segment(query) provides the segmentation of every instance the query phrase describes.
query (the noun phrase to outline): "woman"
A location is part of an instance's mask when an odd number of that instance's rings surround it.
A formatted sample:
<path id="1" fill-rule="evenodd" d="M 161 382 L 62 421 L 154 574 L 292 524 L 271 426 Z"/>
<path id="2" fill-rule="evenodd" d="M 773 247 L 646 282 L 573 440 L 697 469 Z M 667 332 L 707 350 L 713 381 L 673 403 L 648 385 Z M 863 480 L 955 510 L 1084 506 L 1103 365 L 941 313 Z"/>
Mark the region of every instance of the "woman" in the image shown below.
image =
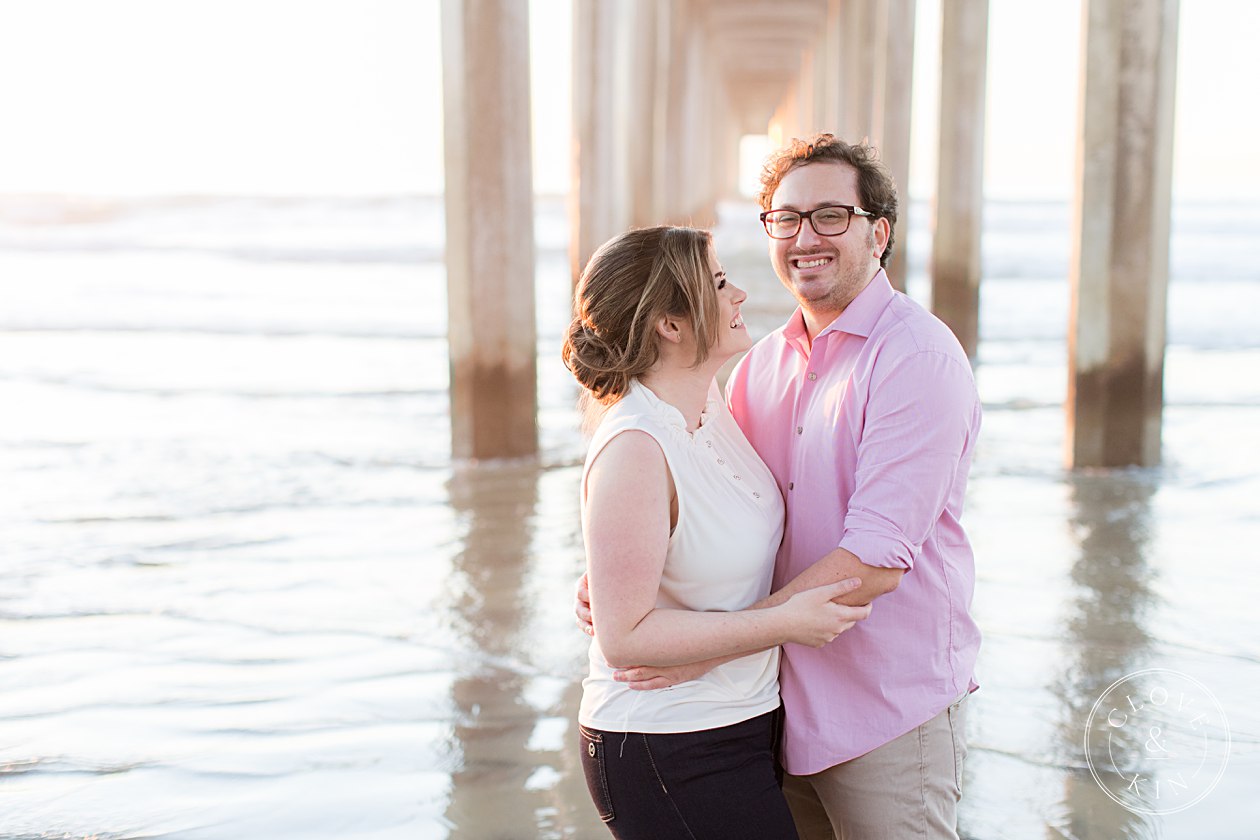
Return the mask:
<path id="1" fill-rule="evenodd" d="M 852 580 L 801 592 L 777 608 L 750 609 L 769 593 L 774 557 L 783 532 L 783 503 L 772 475 L 756 455 L 719 398 L 714 376 L 724 362 L 752 345 L 738 309 L 747 296 L 726 279 L 707 232 L 687 228 L 657 227 L 628 232 L 608 242 L 590 259 L 576 290 L 576 313 L 561 355 L 602 415 L 587 456 L 581 488 L 591 605 L 599 620 L 579 715 L 583 768 L 598 811 L 616 838 L 793 838 L 797 836 L 774 774 L 774 718 L 778 708 L 778 645 L 789 642 L 820 647 L 867 615 L 870 607 L 846 607 L 831 601 L 856 587 Z M 702 676 L 662 691 L 636 692 L 612 678 L 616 666 L 681 664 L 728 656 L 729 660 Z"/>

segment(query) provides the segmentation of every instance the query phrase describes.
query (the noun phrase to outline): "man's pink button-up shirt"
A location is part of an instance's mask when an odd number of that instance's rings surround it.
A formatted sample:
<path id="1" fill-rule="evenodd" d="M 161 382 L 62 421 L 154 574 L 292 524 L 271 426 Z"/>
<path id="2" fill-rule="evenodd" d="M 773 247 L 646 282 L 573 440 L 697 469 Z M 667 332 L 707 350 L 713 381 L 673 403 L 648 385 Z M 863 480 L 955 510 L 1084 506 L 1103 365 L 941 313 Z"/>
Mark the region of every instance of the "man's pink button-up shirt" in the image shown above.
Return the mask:
<path id="1" fill-rule="evenodd" d="M 758 342 L 734 370 L 728 384 L 728 402 L 737 422 L 776 478 L 787 505 L 786 533 L 777 558 L 774 585 L 776 590 L 837 547 L 848 549 L 867 565 L 907 570 L 898 589 L 875 600 L 871 617 L 820 649 L 785 644 L 780 679 L 786 717 L 784 764 L 790 774 L 811 774 L 861 755 L 925 723 L 970 689 L 981 636 L 970 612 L 975 576 L 972 550 L 959 521 L 981 410 L 969 362 L 950 329 L 919 305 L 893 289 L 882 269 L 835 321 L 816 336 L 811 347 L 799 309 L 785 326 Z"/>

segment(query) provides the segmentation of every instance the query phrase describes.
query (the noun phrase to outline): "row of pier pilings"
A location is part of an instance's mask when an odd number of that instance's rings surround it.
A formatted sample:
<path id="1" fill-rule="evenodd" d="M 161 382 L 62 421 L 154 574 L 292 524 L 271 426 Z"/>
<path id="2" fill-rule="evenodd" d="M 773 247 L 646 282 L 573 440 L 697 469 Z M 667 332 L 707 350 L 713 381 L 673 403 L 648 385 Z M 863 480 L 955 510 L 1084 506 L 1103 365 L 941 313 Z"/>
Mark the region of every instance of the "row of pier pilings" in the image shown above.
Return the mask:
<path id="1" fill-rule="evenodd" d="M 760 133 L 777 142 L 823 130 L 876 144 L 899 185 L 907 184 L 916 0 L 573 0 L 571 254 L 574 277 L 598 244 L 628 227 L 663 223 L 712 224 L 717 202 L 737 191 L 739 138 Z M 1066 411 L 1068 467 L 1152 465 L 1160 461 L 1178 0 L 1082 0 L 1082 33 Z M 528 0 L 442 0 L 442 34 L 452 450 L 456 459 L 519 457 L 537 452 L 536 351 Z M 931 304 L 975 360 L 978 348 L 988 0 L 942 0 L 938 177 L 932 205 Z M 905 249 L 890 271 L 894 284 L 905 289 Z"/>

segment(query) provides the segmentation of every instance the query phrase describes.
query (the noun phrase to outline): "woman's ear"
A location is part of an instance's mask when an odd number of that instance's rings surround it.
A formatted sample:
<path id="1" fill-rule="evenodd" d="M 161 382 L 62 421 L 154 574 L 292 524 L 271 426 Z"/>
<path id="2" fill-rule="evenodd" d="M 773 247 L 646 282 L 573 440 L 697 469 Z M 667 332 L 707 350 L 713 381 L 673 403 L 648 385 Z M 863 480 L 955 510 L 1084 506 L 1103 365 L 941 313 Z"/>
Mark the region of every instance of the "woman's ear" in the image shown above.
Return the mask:
<path id="1" fill-rule="evenodd" d="M 681 344 L 683 339 L 681 326 L 678 320 L 668 315 L 665 315 L 658 319 L 655 326 L 655 330 L 660 337 L 665 340 L 677 344 Z"/>

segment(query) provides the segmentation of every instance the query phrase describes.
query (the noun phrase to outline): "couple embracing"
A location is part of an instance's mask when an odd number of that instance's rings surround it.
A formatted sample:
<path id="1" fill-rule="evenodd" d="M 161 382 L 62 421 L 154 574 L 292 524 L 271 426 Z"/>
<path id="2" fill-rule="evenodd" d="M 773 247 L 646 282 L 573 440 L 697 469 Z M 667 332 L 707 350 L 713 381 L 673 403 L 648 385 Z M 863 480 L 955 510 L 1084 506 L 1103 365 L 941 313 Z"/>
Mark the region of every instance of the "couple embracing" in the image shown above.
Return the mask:
<path id="1" fill-rule="evenodd" d="M 966 748 L 962 724 L 981 637 L 969 611 L 975 582 L 972 551 L 959 520 L 981 412 L 969 361 L 947 326 L 891 286 L 884 270 L 893 248 L 898 194 L 871 147 L 820 135 L 779 149 L 765 165 L 760 200 L 773 268 L 800 305 L 785 325 L 754 345 L 739 313 L 746 296 L 724 272 L 708 232 L 665 226 L 631 231 L 604 244 L 584 270 L 562 356 L 600 415 L 580 482 L 588 572 L 579 588 L 578 618 L 593 638 L 579 718 L 581 756 L 590 792 L 602 819 L 617 838 L 806 838 L 954 838 Z M 722 396 L 713 379 L 723 363 L 745 350 Z"/>

